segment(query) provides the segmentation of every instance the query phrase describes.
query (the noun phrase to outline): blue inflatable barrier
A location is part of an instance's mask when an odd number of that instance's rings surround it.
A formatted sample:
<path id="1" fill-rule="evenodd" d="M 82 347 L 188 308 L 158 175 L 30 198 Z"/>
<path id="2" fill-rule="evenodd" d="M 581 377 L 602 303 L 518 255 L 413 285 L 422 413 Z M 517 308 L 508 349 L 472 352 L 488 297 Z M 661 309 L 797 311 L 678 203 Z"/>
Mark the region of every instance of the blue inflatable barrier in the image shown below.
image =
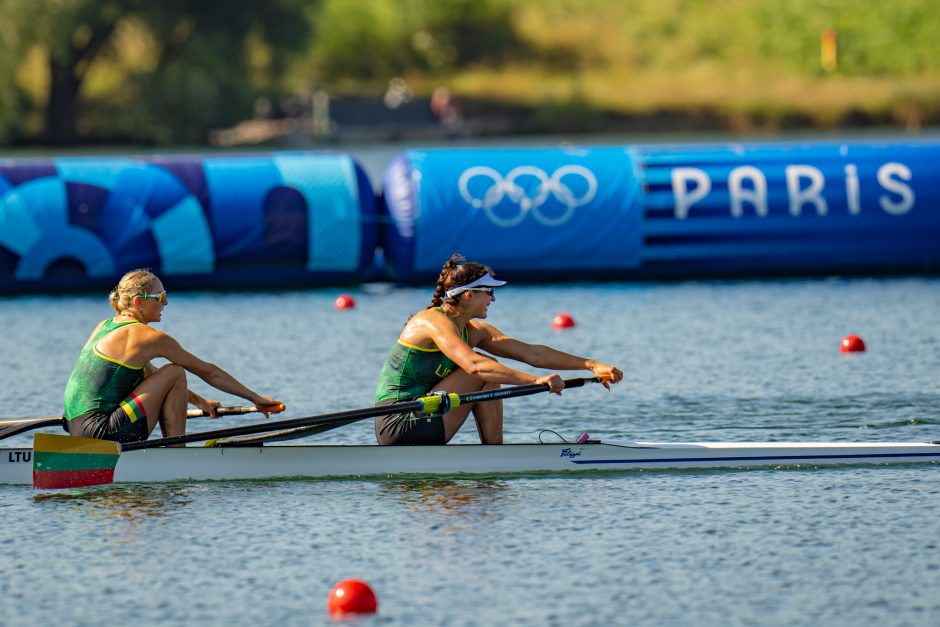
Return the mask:
<path id="1" fill-rule="evenodd" d="M 150 267 L 174 287 L 272 287 L 301 284 L 318 285 L 362 281 L 372 274 L 377 238 L 374 191 L 361 168 L 349 156 L 312 153 L 285 153 L 253 156 L 123 158 L 61 158 L 49 162 L 0 160 L 0 291 L 75 289 L 113 285 L 123 272 L 138 267 Z"/>
<path id="2" fill-rule="evenodd" d="M 434 279 L 444 261 L 455 252 L 491 265 L 504 277 L 541 280 L 621 278 L 625 279 L 889 272 L 937 272 L 940 268 L 940 142 L 840 143 L 609 147 L 582 149 L 462 149 L 411 150 L 397 157 L 385 171 L 381 208 L 361 167 L 349 156 L 317 153 L 279 153 L 271 155 L 65 158 L 46 161 L 0 160 L 0 293 L 110 288 L 125 270 L 150 267 L 175 288 L 240 288 L 337 285 L 376 278 L 376 259 L 384 259 L 383 276 L 404 282 Z"/>
<path id="3" fill-rule="evenodd" d="M 560 276 L 640 278 L 925 271 L 940 270 L 940 143 L 889 143 L 789 144 L 521 150 L 436 150 L 404 152 L 387 170 L 383 186 L 389 219 L 382 240 L 392 276 L 405 280 L 434 278 L 446 257 L 456 251 L 491 265 L 507 276 L 549 279 Z"/>
<path id="4" fill-rule="evenodd" d="M 931 271 L 940 268 L 940 144 L 812 143 L 726 146 L 646 147 L 636 152 L 644 183 L 643 276 L 760 275 L 800 273 Z"/>
<path id="5" fill-rule="evenodd" d="M 636 269 L 641 261 L 641 193 L 635 158 L 624 148 L 585 149 L 439 150 L 409 151 L 394 161 L 385 173 L 383 189 L 389 218 L 383 242 L 390 275 L 399 280 L 436 277 L 442 264 L 456 251 L 471 259 L 480 260 L 513 277 L 543 278 L 615 276 L 626 269 Z"/>

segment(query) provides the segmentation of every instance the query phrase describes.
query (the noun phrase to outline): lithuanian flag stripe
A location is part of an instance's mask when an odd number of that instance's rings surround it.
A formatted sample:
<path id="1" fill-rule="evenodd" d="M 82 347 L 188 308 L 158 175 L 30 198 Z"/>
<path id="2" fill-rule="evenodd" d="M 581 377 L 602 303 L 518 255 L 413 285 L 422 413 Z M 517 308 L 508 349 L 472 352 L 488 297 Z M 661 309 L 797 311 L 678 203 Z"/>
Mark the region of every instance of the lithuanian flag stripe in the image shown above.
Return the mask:
<path id="1" fill-rule="evenodd" d="M 112 441 L 81 437 L 46 433 L 37 433 L 34 437 L 34 452 L 63 452 L 89 454 L 120 455 L 120 448 L 118 443 Z"/>
<path id="2" fill-rule="evenodd" d="M 33 470 L 33 487 L 45 489 L 79 487 L 113 482 L 113 473 L 120 454 L 120 446 L 116 442 L 71 436 L 43 433 L 34 435 Z"/>
<path id="3" fill-rule="evenodd" d="M 37 489 L 51 489 L 74 488 L 112 483 L 113 479 L 114 467 L 106 469 L 91 469 L 71 471 L 40 471 L 33 469 L 33 487 Z"/>
<path id="4" fill-rule="evenodd" d="M 121 402 L 120 406 L 128 417 L 131 423 L 135 423 L 139 420 L 145 418 L 146 414 L 143 404 L 137 396 L 132 394 Z"/>
<path id="5" fill-rule="evenodd" d="M 75 453 L 45 452 L 34 451 L 34 468 L 45 471 L 78 470 L 101 468 L 113 468 L 116 464 L 118 456 L 110 455 Z"/>

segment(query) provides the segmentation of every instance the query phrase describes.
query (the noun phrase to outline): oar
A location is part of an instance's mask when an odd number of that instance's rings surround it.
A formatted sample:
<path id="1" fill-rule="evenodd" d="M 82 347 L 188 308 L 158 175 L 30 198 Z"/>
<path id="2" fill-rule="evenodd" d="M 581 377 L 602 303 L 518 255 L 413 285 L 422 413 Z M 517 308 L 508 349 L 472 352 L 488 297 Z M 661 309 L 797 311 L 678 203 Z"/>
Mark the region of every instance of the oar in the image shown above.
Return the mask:
<path id="1" fill-rule="evenodd" d="M 218 416 L 235 415 L 239 415 L 260 412 L 255 406 L 224 406 L 215 408 Z M 208 416 L 208 412 L 200 409 L 189 409 L 186 416 L 189 418 Z M 280 404 L 271 409 L 267 410 L 273 413 L 278 413 L 285 410 L 284 404 Z"/>
<path id="2" fill-rule="evenodd" d="M 490 392 L 479 392 L 460 395 L 447 393 L 442 412 L 440 406 L 442 400 L 440 395 L 424 397 L 411 401 L 313 417 L 317 421 L 307 425 L 251 435 L 245 435 L 206 439 L 205 446 L 252 446 L 267 442 L 289 441 L 318 434 L 354 423 L 363 419 L 396 413 L 408 413 L 416 411 L 428 414 L 444 413 L 463 404 L 529 395 L 549 390 L 546 384 L 532 384 L 501 389 Z M 565 380 L 565 389 L 580 387 L 589 382 L 600 382 L 600 377 L 578 378 Z"/>
<path id="3" fill-rule="evenodd" d="M 41 433 L 34 435 L 33 470 L 33 488 L 49 489 L 79 487 L 109 483 L 113 480 L 114 468 L 122 452 L 183 444 L 214 439 L 301 428 L 337 427 L 367 418 L 395 413 L 418 412 L 433 414 L 455 408 L 463 404 L 524 396 L 549 391 L 548 384 L 532 384 L 464 394 L 431 395 L 410 401 L 307 417 L 241 426 L 124 444 L 109 441 Z M 565 379 L 565 388 L 578 388 L 589 382 L 601 382 L 600 377 Z"/>
<path id="4" fill-rule="evenodd" d="M 1 424 L 5 425 L 0 430 L 0 440 L 8 438 L 21 433 L 45 427 L 58 426 L 62 426 L 67 432 L 67 428 L 64 417 L 60 416 L 54 417 L 46 417 L 30 419 L 25 419 L 17 421 L 5 421 Z"/>
<path id="5" fill-rule="evenodd" d="M 31 424 L 37 424 L 41 422 L 47 423 L 41 426 L 51 425 L 61 421 L 63 417 L 61 414 L 57 416 L 49 416 L 0 420 L 0 429 L 4 429 L 10 427 Z"/>
<path id="6" fill-rule="evenodd" d="M 67 431 L 67 425 L 63 416 L 50 416 L 26 419 L 12 419 L 0 421 L 0 441 L 21 433 L 45 427 L 60 426 Z M 239 415 L 258 412 L 257 408 L 253 406 L 226 406 L 216 408 L 217 416 Z M 202 409 L 187 409 L 187 418 L 195 418 L 210 415 Z M 285 410 L 282 404 L 279 409 L 274 409 L 274 413 Z"/>

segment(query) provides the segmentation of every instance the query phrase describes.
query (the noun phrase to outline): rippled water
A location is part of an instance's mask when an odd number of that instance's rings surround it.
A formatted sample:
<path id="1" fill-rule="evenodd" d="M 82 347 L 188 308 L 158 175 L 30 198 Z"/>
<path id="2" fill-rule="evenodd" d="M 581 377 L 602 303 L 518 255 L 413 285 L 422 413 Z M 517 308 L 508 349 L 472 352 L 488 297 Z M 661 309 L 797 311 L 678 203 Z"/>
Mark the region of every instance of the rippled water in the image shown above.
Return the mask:
<path id="1" fill-rule="evenodd" d="M 925 466 L 753 471 L 636 471 L 607 475 L 419 480 L 244 482 L 117 486 L 55 494 L 34 494 L 29 488 L 0 486 L 4 577 L 0 577 L 0 613 L 5 623 L 109 623 L 316 624 L 328 622 L 324 604 L 332 583 L 351 576 L 369 581 L 379 597 L 380 613 L 362 624 L 480 624 L 909 625 L 934 623 L 940 614 L 940 467 Z M 625 369 L 626 380 L 609 395 L 595 385 L 556 397 L 542 395 L 507 401 L 507 440 L 533 441 L 542 427 L 570 436 L 583 429 L 599 437 L 675 440 L 940 440 L 940 279 L 903 278 L 811 281 L 513 286 L 499 290 L 489 320 L 512 335 L 611 361 Z M 372 285 L 353 291 L 358 308 L 336 313 L 331 304 L 339 290 L 257 294 L 172 294 L 161 326 L 198 354 L 222 365 L 249 385 L 285 400 L 293 417 L 370 405 L 380 362 L 409 314 L 425 306 L 431 290 Z M 104 296 L 1 299 L 0 418 L 55 414 L 72 362 L 94 324 L 109 313 Z M 371 424 L 364 422 L 318 436 L 318 441 L 372 442 Z M 838 353 L 838 339 L 850 332 L 863 336 L 870 350 L 857 356 Z M 550 329 L 551 317 L 562 310 L 573 314 L 579 326 L 563 333 Z M 460 433 L 458 441 L 473 442 L 473 428 Z M 222 419 L 226 425 L 251 422 L 243 417 Z"/>

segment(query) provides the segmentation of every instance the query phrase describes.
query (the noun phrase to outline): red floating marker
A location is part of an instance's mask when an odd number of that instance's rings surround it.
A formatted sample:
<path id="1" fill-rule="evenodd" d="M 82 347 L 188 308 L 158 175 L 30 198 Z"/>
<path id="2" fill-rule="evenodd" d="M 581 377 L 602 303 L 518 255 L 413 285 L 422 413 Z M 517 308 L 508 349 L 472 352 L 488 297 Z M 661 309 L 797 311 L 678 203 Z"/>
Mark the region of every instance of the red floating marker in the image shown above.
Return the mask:
<path id="1" fill-rule="evenodd" d="M 355 307 L 355 301 L 351 295 L 347 294 L 342 294 L 335 299 L 334 304 L 334 308 L 337 310 L 351 309 Z"/>
<path id="2" fill-rule="evenodd" d="M 376 596 L 368 584 L 358 579 L 346 579 L 336 584 L 332 589 L 328 597 L 327 608 L 330 614 L 376 614 L 378 604 Z"/>
<path id="3" fill-rule="evenodd" d="M 841 340 L 840 347 L 840 352 L 864 352 L 866 349 L 864 342 L 861 338 L 855 335 L 847 335 Z"/>
<path id="4" fill-rule="evenodd" d="M 570 328 L 575 326 L 575 321 L 569 314 L 565 313 L 560 313 L 553 318 L 552 326 L 557 329 Z"/>

